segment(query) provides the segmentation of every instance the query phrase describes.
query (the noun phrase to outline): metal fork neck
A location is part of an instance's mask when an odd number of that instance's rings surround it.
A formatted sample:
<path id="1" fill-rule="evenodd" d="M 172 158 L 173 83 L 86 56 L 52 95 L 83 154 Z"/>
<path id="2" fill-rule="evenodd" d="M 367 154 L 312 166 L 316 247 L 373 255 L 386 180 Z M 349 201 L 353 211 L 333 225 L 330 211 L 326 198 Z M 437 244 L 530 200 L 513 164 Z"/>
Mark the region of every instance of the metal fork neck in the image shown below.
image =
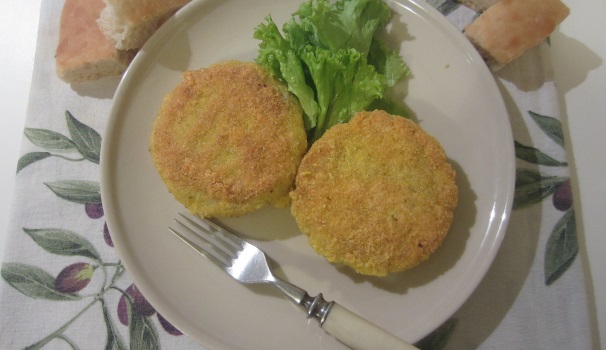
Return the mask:
<path id="1" fill-rule="evenodd" d="M 290 283 L 277 278 L 270 282 L 283 292 L 287 298 L 296 304 L 301 304 L 307 293 L 306 291 Z"/>
<path id="2" fill-rule="evenodd" d="M 316 318 L 321 325 L 323 324 L 334 303 L 333 301 L 327 302 L 321 293 L 314 297 L 312 297 L 304 290 L 288 282 L 276 278 L 271 283 L 283 292 L 287 298 L 294 303 L 303 307 L 307 313 L 307 318 Z"/>

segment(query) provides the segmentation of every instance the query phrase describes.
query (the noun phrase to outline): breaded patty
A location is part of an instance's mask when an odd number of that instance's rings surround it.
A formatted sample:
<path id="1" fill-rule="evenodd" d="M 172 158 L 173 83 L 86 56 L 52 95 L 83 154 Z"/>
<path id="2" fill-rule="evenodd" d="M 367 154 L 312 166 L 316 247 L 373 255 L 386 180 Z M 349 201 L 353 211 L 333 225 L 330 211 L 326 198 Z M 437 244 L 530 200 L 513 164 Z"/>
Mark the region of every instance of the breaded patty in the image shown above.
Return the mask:
<path id="1" fill-rule="evenodd" d="M 438 248 L 448 232 L 458 200 L 458 190 L 455 180 L 455 172 L 449 163 L 439 142 L 410 120 L 381 111 L 357 113 L 348 123 L 334 126 L 315 142 L 303 159 L 299 168 L 292 197 L 291 211 L 302 232 L 307 235 L 311 246 L 331 262 L 344 264 L 351 267 L 361 274 L 381 276 L 413 267 L 425 260 Z"/>
<path id="2" fill-rule="evenodd" d="M 228 61 L 215 64 L 205 69 L 184 72 L 182 81 L 165 98 L 153 126 L 150 151 L 159 174 L 174 197 L 192 212 L 204 217 L 223 216 L 240 216 L 251 212 L 267 204 L 284 207 L 291 203 L 288 193 L 292 189 L 297 168 L 307 148 L 306 136 L 303 123 L 303 112 L 298 102 L 287 90 L 286 86 L 274 79 L 259 65 L 249 62 Z"/>

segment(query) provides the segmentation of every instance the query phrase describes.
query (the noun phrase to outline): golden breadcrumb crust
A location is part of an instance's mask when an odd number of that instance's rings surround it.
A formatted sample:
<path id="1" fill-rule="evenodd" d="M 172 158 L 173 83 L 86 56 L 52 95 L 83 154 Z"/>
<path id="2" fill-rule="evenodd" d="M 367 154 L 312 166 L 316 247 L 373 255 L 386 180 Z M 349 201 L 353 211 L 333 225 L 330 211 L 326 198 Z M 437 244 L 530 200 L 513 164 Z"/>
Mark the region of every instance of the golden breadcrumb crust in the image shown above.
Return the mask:
<path id="1" fill-rule="evenodd" d="M 458 198 L 458 188 L 455 182 L 455 172 L 447 160 L 439 142 L 410 120 L 380 111 L 357 113 L 349 123 L 334 126 L 315 142 L 303 159 L 296 178 L 295 189 L 291 194 L 292 202 L 291 211 L 303 233 L 307 235 L 312 247 L 331 262 L 345 264 L 362 274 L 381 276 L 413 267 L 425 260 L 438 248 L 449 230 Z"/>
<path id="2" fill-rule="evenodd" d="M 227 61 L 215 64 L 206 69 L 185 72 L 182 80 L 171 93 L 166 96 L 153 126 L 150 149 L 156 168 L 171 193 L 193 213 L 204 217 L 221 216 L 241 216 L 268 204 L 283 207 L 290 203 L 288 193 L 292 189 L 297 168 L 307 148 L 307 143 L 302 117 L 303 113 L 298 101 L 288 93 L 285 86 L 270 76 L 263 68 L 252 62 Z"/>

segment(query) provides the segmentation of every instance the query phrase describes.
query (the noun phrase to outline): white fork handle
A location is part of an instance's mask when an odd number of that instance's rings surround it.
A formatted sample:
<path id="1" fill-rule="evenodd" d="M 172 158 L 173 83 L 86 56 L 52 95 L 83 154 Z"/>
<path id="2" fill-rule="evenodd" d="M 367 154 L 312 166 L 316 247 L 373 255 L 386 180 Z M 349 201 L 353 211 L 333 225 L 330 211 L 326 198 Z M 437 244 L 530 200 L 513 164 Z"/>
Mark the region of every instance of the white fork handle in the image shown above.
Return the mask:
<path id="1" fill-rule="evenodd" d="M 361 317 L 335 302 L 330 310 L 322 326 L 325 331 L 334 336 L 339 340 L 353 349 L 360 350 L 373 350 L 380 349 L 385 350 L 398 349 L 407 350 L 418 349 Z"/>

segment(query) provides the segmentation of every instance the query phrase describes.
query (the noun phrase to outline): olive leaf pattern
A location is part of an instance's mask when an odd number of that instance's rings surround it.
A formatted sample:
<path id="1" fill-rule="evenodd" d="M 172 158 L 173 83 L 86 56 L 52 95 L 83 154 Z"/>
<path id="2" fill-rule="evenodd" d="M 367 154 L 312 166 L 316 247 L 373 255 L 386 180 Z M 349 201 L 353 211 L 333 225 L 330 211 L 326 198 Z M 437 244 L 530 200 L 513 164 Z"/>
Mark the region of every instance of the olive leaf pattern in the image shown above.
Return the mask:
<path id="1" fill-rule="evenodd" d="M 34 163 L 49 157 L 58 157 L 66 160 L 75 162 L 87 160 L 92 162 L 98 164 L 100 159 L 101 137 L 94 129 L 80 122 L 67 110 L 65 114 L 66 121 L 70 136 L 70 138 L 57 132 L 45 129 L 25 128 L 24 135 L 35 145 L 43 149 L 45 151 L 32 152 L 25 154 L 18 160 L 17 169 L 17 173 L 26 167 Z M 65 155 L 71 153 L 79 153 L 79 157 L 75 158 Z"/>
<path id="2" fill-rule="evenodd" d="M 446 16 L 458 8 L 461 4 L 459 1 L 455 0 L 427 0 L 427 3 L 434 7 L 435 8 L 441 13 L 445 16 Z"/>
<path id="3" fill-rule="evenodd" d="M 103 258 L 99 251 L 85 235 L 62 228 L 38 228 L 22 227 L 23 232 L 41 249 L 52 255 L 68 257 L 78 257 L 80 261 L 67 264 L 55 277 L 40 267 L 23 263 L 10 262 L 2 264 L 1 275 L 4 281 L 17 291 L 30 298 L 52 301 L 90 301 L 71 319 L 43 338 L 26 348 L 31 349 L 41 349 L 51 341 L 57 339 L 66 342 L 71 348 L 78 349 L 78 345 L 64 333 L 76 320 L 86 313 L 100 309 L 91 307 L 99 304 L 103 320 L 106 326 L 106 349 L 160 349 L 160 339 L 157 328 L 152 316 L 156 316 L 158 325 L 167 333 L 176 336 L 183 334 L 158 313 L 145 298 L 134 284 L 123 290 L 118 285 L 124 275 L 125 270 L 120 261 L 108 261 Z M 24 134 L 31 142 L 43 150 L 25 154 L 18 160 L 17 173 L 34 163 L 50 157 L 55 157 L 74 162 L 87 161 L 99 165 L 101 144 L 101 136 L 95 130 L 76 119 L 70 112 L 66 110 L 65 115 L 69 136 L 45 129 L 25 128 Z M 60 180 L 43 183 L 57 198 L 84 206 L 84 212 L 90 220 L 102 219 L 104 215 L 99 182 L 85 180 Z M 102 235 L 107 246 L 114 247 L 106 222 L 104 223 Z M 97 274 L 101 275 L 102 284 L 93 288 L 89 283 Z M 113 313 L 109 293 L 118 293 L 119 297 Z M 128 340 L 124 340 L 119 330 L 121 326 L 128 327 Z"/>
<path id="4" fill-rule="evenodd" d="M 546 285 L 551 285 L 563 275 L 576 257 L 578 252 L 578 244 L 576 232 L 576 225 L 571 185 L 569 177 L 551 176 L 536 171 L 518 167 L 516 171 L 516 181 L 513 208 L 518 209 L 524 208 L 543 201 L 550 197 L 554 208 L 565 213 L 561 219 L 557 222 L 548 239 L 544 259 L 544 276 Z M 515 141 L 515 150 L 516 158 L 528 163 L 548 167 L 568 167 L 567 162 L 555 159 L 535 148 L 527 146 Z M 529 111 L 529 116 L 550 139 L 560 146 L 564 148 L 564 139 L 560 121 L 555 118 Z"/>

